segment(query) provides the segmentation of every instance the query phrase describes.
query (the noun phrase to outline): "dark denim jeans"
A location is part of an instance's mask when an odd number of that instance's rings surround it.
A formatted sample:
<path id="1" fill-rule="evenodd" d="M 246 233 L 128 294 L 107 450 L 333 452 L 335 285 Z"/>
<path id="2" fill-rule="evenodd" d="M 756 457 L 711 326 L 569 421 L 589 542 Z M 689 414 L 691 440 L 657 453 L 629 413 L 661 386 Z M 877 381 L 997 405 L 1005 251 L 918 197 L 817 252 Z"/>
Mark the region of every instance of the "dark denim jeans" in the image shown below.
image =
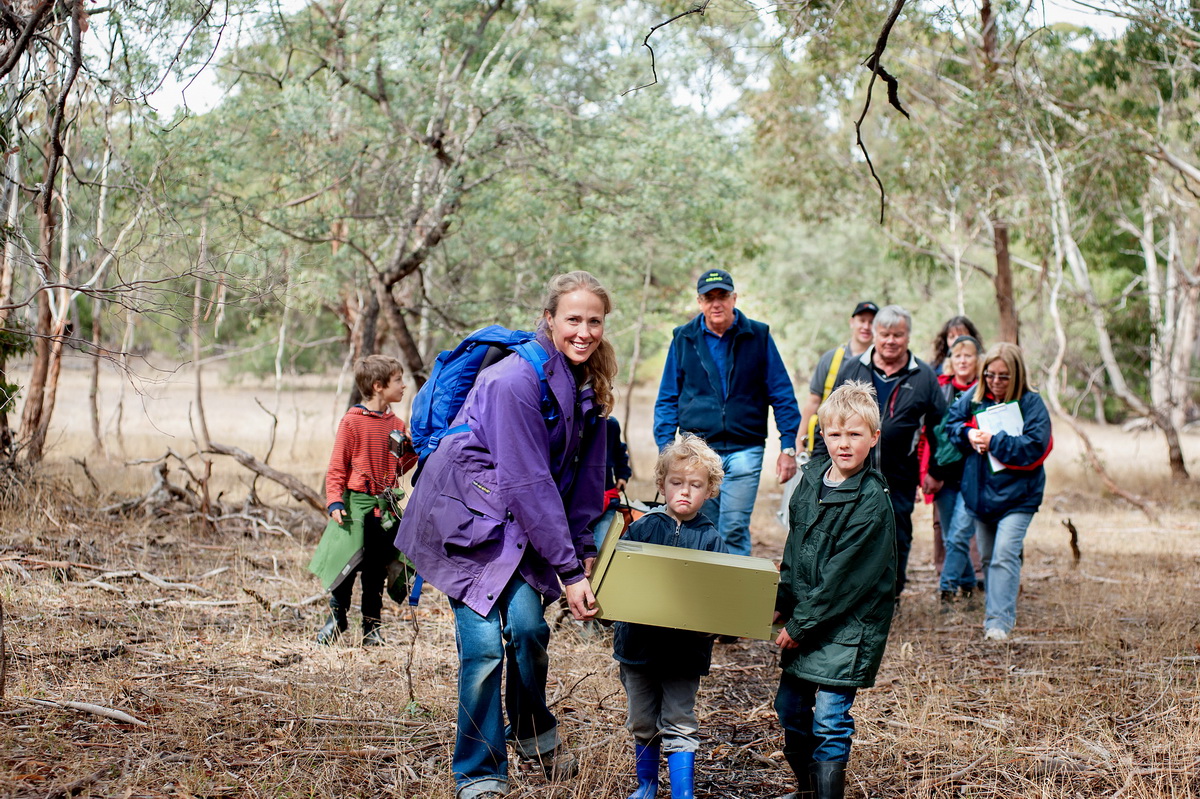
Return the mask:
<path id="1" fill-rule="evenodd" d="M 456 639 L 460 664 L 458 684 L 459 699 L 457 735 L 452 764 L 459 799 L 468 799 L 485 791 L 507 792 L 508 775 L 506 738 L 511 738 L 522 755 L 531 756 L 552 752 L 559 743 L 556 719 L 546 705 L 549 628 L 545 620 L 543 596 L 515 575 L 486 618 L 463 604 L 451 599 L 456 625 Z M 504 708 L 510 721 L 507 731 L 504 722 Z M 503 706 L 501 687 L 505 672 Z"/>
<path id="2" fill-rule="evenodd" d="M 782 673 L 774 706 L 785 733 L 785 748 L 797 747 L 804 754 L 800 759 L 809 762 L 848 762 L 855 725 L 851 712 L 857 688 L 820 685 Z"/>

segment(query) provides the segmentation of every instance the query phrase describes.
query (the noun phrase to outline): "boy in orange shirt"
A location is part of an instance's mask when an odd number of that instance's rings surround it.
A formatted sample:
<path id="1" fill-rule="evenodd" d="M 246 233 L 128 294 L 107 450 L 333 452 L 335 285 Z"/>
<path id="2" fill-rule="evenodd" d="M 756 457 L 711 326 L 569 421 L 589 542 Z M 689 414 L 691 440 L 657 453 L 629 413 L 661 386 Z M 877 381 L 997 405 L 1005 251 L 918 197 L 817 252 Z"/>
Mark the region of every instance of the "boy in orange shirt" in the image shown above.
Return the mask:
<path id="1" fill-rule="evenodd" d="M 331 646 L 348 627 L 347 611 L 351 603 L 355 572 L 360 575 L 363 646 L 377 646 L 385 643 L 380 633 L 382 596 L 389 565 L 397 559 L 398 553 L 392 542 L 392 534 L 383 529 L 379 497 L 416 463 L 405 423 L 391 412 L 390 404 L 401 400 L 405 391 L 402 366 L 395 358 L 371 354 L 355 364 L 355 381 L 363 401 L 348 409 L 339 424 L 326 475 L 326 498 L 330 518 L 351 536 L 361 528 L 362 546 L 341 569 L 330 588 L 331 615 L 317 636 L 317 643 Z M 399 457 L 389 449 L 395 433 L 406 446 Z M 339 529 L 327 529 L 326 534 L 339 535 Z"/>

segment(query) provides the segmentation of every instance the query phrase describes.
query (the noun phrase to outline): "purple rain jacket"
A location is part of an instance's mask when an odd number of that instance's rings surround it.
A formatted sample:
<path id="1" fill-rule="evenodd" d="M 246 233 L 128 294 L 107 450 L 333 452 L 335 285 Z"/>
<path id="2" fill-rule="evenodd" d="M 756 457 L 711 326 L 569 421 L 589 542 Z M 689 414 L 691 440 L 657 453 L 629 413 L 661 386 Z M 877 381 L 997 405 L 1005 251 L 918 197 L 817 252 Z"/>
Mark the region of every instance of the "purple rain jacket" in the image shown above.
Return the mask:
<path id="1" fill-rule="evenodd" d="M 482 615 L 487 615 L 515 572 L 549 601 L 561 595 L 559 580 L 566 586 L 584 579 L 582 559 L 596 555 L 591 527 L 602 513 L 606 459 L 604 425 L 590 385 L 579 392 L 570 364 L 541 329 L 536 340 L 551 354 L 544 367 L 557 416 L 547 423 L 541 408 L 541 389 L 534 368 L 520 356 L 511 355 L 482 371 L 453 424 L 469 424 L 469 431 L 445 437 L 425 464 L 399 526 L 394 545 L 409 557 L 427 582 Z"/>

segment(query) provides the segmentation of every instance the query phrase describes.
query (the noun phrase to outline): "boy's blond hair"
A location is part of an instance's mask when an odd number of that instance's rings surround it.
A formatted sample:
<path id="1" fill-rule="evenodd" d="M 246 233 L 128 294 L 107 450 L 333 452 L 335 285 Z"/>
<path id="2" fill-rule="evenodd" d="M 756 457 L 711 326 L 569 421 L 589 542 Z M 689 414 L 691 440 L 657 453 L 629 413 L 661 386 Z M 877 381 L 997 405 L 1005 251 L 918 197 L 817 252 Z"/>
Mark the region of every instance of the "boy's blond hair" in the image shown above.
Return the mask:
<path id="1" fill-rule="evenodd" d="M 881 418 L 875 391 L 872 385 L 862 381 L 849 381 L 836 388 L 820 406 L 817 413 L 821 428 L 827 428 L 831 422 L 844 422 L 853 416 L 861 416 L 872 434 L 879 430 Z"/>
<path id="2" fill-rule="evenodd" d="M 369 399 L 375 395 L 374 387 L 377 382 L 386 386 L 394 375 L 403 374 L 403 368 L 400 362 L 394 357 L 376 354 L 359 359 L 355 364 L 354 375 L 356 387 L 364 399 Z"/>
<path id="3" fill-rule="evenodd" d="M 655 478 L 657 489 L 663 490 L 666 476 L 671 467 L 679 465 L 686 469 L 693 469 L 707 473 L 709 493 L 711 497 L 716 497 L 724 477 L 724 472 L 720 458 L 701 437 L 686 433 L 682 438 L 665 447 L 659 454 L 655 468 Z"/>

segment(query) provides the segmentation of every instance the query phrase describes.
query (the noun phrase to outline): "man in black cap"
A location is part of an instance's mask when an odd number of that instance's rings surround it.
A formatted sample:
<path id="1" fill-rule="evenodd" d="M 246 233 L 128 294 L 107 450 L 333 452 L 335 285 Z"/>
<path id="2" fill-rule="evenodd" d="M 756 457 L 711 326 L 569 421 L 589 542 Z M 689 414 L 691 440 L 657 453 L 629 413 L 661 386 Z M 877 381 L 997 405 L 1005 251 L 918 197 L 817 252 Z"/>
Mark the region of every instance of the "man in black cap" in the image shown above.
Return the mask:
<path id="1" fill-rule="evenodd" d="M 674 441 L 677 431 L 701 436 L 721 456 L 725 475 L 719 496 L 708 500 L 703 509 L 734 554 L 751 554 L 750 519 L 754 507 L 768 432 L 768 410 L 773 408 L 782 450 L 775 467 L 781 484 L 796 474 L 796 440 L 801 419 L 791 380 L 766 324 L 750 319 L 737 310 L 733 279 L 726 270 L 712 269 L 701 274 L 696 285 L 701 314 L 674 330 L 656 403 L 654 433 L 659 449 Z"/>
<path id="2" fill-rule="evenodd" d="M 829 350 L 822 354 L 810 380 L 810 394 L 802 410 L 801 432 L 806 451 L 811 454 L 818 439 L 817 432 L 816 413 L 820 404 L 833 390 L 838 370 L 844 360 L 861 356 L 873 344 L 873 321 L 879 309 L 875 302 L 861 301 L 855 307 L 850 317 L 850 339 L 846 344 Z"/>

